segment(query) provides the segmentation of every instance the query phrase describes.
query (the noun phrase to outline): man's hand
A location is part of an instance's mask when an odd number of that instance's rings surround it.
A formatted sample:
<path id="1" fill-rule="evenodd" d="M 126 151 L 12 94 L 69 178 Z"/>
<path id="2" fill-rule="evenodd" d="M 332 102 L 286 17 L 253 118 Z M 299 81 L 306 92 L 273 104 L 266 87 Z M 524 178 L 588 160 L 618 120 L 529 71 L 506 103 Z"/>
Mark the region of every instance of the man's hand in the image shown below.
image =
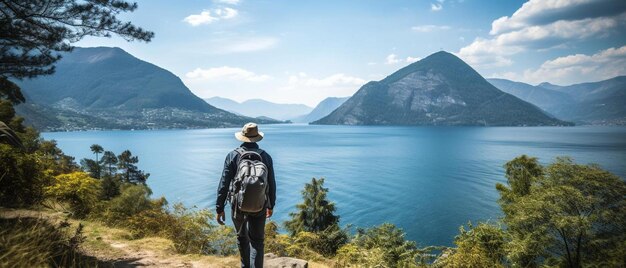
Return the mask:
<path id="1" fill-rule="evenodd" d="M 224 225 L 225 219 L 225 214 L 223 211 L 217 214 L 217 221 L 220 225 Z"/>
<path id="2" fill-rule="evenodd" d="M 273 214 L 273 210 L 268 208 L 266 211 L 266 218 L 270 218 Z"/>

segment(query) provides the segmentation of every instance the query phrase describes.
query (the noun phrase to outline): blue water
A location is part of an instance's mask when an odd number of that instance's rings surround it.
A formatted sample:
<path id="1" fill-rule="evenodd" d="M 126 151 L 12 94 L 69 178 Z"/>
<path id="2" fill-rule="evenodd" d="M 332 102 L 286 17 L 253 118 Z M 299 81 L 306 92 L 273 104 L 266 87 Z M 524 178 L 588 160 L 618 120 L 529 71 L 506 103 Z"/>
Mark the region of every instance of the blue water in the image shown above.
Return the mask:
<path id="1" fill-rule="evenodd" d="M 274 219 L 282 223 L 301 200 L 300 190 L 313 177 L 324 177 L 329 190 L 329 198 L 336 203 L 342 223 L 365 227 L 390 222 L 404 229 L 408 238 L 416 241 L 421 245 L 450 245 L 460 225 L 481 220 L 496 220 L 501 214 L 496 201 L 499 197 L 494 184 L 505 181 L 502 165 L 522 153 L 538 157 L 542 163 L 548 163 L 558 156 L 568 155 L 581 163 L 595 163 L 626 179 L 626 127 L 535 127 L 531 128 L 507 127 L 379 127 L 280 125 L 261 126 L 267 137 L 259 144 L 273 156 L 277 178 L 277 202 Z M 123 150 L 129 149 L 140 158 L 139 167 L 152 174 L 147 182 L 156 196 L 164 196 L 172 203 L 178 201 L 203 208 L 214 208 L 216 191 L 225 155 L 240 144 L 232 134 L 238 129 L 206 129 L 202 130 L 111 131 L 43 133 L 44 138 L 57 140 L 61 149 L 79 159 L 86 157 L 94 158 L 88 147 L 95 143 L 118 154 Z"/>

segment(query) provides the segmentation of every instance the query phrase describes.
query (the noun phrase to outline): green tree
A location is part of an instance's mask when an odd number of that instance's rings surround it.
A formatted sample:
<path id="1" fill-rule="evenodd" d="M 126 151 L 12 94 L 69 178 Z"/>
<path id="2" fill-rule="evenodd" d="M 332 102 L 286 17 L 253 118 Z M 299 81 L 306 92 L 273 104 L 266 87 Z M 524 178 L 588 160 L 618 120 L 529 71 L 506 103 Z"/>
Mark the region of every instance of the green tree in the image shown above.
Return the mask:
<path id="1" fill-rule="evenodd" d="M 570 158 L 559 158 L 540 172 L 536 160 L 527 161 L 516 158 L 506 165 L 507 169 L 514 166 L 516 170 L 507 170 L 509 186 L 497 185 L 501 195 L 500 201 L 505 215 L 503 220 L 511 237 L 511 241 L 508 245 L 508 255 L 512 262 L 523 267 L 536 267 L 542 263 L 567 267 L 578 267 L 603 264 L 608 265 L 618 263 L 624 259 L 615 259 L 626 239 L 626 182 L 596 165 L 576 165 Z M 530 183 L 524 183 L 521 192 L 518 181 L 530 181 Z"/>
<path id="2" fill-rule="evenodd" d="M 42 164 L 34 154 L 28 154 L 17 148 L 9 145 L 0 143 L 0 207 L 17 207 L 33 205 L 41 201 L 45 195 L 43 189 L 52 179 L 51 172 L 47 172 L 42 168 Z"/>
<path id="3" fill-rule="evenodd" d="M 95 169 L 95 178 L 100 179 L 100 169 L 101 164 L 98 158 L 98 155 L 104 151 L 103 147 L 97 144 L 94 144 L 90 146 L 90 150 L 96 155 L 95 162 L 96 166 L 95 164 L 96 171 Z"/>
<path id="4" fill-rule="evenodd" d="M 389 223 L 384 223 L 384 224 L 367 229 L 358 229 L 356 234 L 351 243 L 369 251 L 375 250 L 381 254 L 385 264 L 391 267 L 402 267 L 413 266 L 417 264 L 417 260 L 420 254 L 414 241 L 407 241 L 405 238 L 405 233 L 394 225 Z"/>
<path id="5" fill-rule="evenodd" d="M 9 80 L 9 78 L 21 79 L 50 74 L 54 72 L 53 64 L 61 58 L 60 52 L 66 52 L 72 49 L 71 44 L 80 40 L 87 36 L 110 36 L 114 33 L 128 40 L 135 40 L 150 41 L 155 34 L 138 27 L 129 22 L 122 21 L 115 16 L 121 13 L 135 11 L 137 4 L 119 0 L 32 0 L 28 1 L 10 0 L 2 0 L 0 4 L 0 97 L 15 103 L 25 102 L 25 98 L 16 84 Z"/>
<path id="6" fill-rule="evenodd" d="M 85 158 L 80 161 L 81 169 L 86 172 L 92 177 L 97 178 L 98 168 L 98 163 L 92 159 Z"/>
<path id="7" fill-rule="evenodd" d="M 114 176 L 112 175 L 117 171 L 116 166 L 118 162 L 118 158 L 117 157 L 113 152 L 109 151 L 104 151 L 103 155 L 101 160 L 103 165 L 107 168 L 109 177 L 110 176 Z"/>
<path id="8" fill-rule="evenodd" d="M 145 173 L 136 166 L 139 160 L 137 156 L 133 156 L 129 150 L 125 150 L 117 157 L 118 161 L 118 166 L 123 172 L 123 177 L 126 182 L 135 183 L 141 183 L 145 184 L 145 183 L 148 178 L 150 174 L 149 173 Z"/>
<path id="9" fill-rule="evenodd" d="M 109 200 L 119 195 L 120 193 L 121 182 L 118 176 L 112 176 L 108 174 L 105 174 L 102 179 L 101 182 L 102 188 L 101 186 L 101 191 L 100 198 L 104 200 Z"/>
<path id="10" fill-rule="evenodd" d="M 486 223 L 481 223 L 474 227 L 470 222 L 467 231 L 462 225 L 460 228 L 460 234 L 455 238 L 454 242 L 457 247 L 453 250 L 448 250 L 446 256 L 439 258 L 435 264 L 435 267 L 508 267 L 506 256 L 506 246 L 508 242 L 508 236 L 504 230 L 499 226 Z"/>
<path id="11" fill-rule="evenodd" d="M 333 202 L 328 201 L 327 198 L 328 188 L 323 188 L 324 178 L 317 179 L 313 178 L 310 183 L 305 184 L 304 190 L 302 191 L 303 203 L 297 204 L 296 207 L 298 211 L 294 213 L 290 213 L 291 219 L 284 224 L 287 230 L 294 236 L 299 232 L 303 231 L 312 232 L 319 232 L 324 230 L 333 225 L 338 224 L 340 217 L 334 214 L 336 208 Z"/>

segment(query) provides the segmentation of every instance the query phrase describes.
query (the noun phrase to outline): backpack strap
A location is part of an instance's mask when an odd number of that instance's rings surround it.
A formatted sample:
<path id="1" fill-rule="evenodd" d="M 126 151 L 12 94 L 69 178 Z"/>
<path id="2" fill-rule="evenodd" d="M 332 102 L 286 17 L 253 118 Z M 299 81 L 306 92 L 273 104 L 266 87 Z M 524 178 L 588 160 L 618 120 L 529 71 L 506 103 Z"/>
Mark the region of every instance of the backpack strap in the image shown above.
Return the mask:
<path id="1" fill-rule="evenodd" d="M 263 158 L 261 154 L 263 153 L 263 150 L 261 149 L 253 149 L 255 148 L 250 149 L 240 147 L 235 149 L 235 150 L 239 155 L 238 164 L 237 162 L 238 165 L 240 161 L 246 157 L 249 156 L 257 157 L 261 162 L 263 162 Z"/>

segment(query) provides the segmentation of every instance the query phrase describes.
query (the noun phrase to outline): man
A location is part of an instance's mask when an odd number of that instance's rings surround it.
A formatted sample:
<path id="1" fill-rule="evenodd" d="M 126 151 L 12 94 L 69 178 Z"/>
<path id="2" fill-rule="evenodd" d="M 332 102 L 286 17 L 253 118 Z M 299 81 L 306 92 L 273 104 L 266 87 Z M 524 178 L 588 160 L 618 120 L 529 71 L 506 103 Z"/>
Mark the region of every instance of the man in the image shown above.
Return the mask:
<path id="1" fill-rule="evenodd" d="M 237 210 L 237 205 L 231 203 L 232 220 L 236 229 L 241 262 L 241 267 L 254 267 L 259 268 L 263 267 L 264 243 L 264 234 L 265 220 L 272 216 L 274 206 L 276 197 L 276 189 L 272 158 L 267 152 L 259 149 L 257 142 L 263 139 L 264 133 L 259 131 L 256 123 L 246 123 L 240 132 L 235 133 L 236 139 L 243 142 L 239 148 L 234 150 L 228 154 L 225 160 L 223 172 L 218 188 L 216 207 L 217 217 L 218 224 L 224 225 L 225 219 L 224 206 L 230 190 L 231 183 L 237 174 L 237 171 L 242 152 L 247 151 L 258 152 L 262 159 L 262 163 L 267 167 L 267 184 L 268 190 L 264 209 L 257 213 L 242 213 Z"/>

